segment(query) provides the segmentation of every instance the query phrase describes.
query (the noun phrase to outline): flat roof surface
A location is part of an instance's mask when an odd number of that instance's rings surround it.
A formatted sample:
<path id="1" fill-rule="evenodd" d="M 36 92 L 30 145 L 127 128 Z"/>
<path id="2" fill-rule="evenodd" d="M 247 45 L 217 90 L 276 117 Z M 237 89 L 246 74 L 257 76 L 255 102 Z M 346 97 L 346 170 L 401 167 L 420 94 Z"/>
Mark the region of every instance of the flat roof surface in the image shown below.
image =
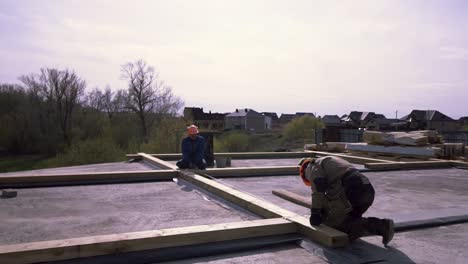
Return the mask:
<path id="1" fill-rule="evenodd" d="M 468 170 L 454 169 L 433 169 L 428 170 L 389 171 L 381 172 L 366 172 L 364 173 L 370 180 L 376 191 L 376 195 L 374 203 L 366 215 L 371 215 L 381 217 L 394 217 L 398 215 L 406 216 L 412 214 L 416 215 L 430 211 L 436 211 L 442 209 L 450 208 L 454 209 L 459 208 L 464 211 L 468 212 Z M 306 215 L 311 214 L 309 209 L 292 203 L 272 194 L 272 190 L 279 189 L 283 189 L 307 197 L 311 197 L 311 193 L 310 188 L 305 186 L 297 175 L 289 176 L 254 177 L 236 178 L 229 178 L 219 179 L 219 181 L 243 191 L 247 192 L 299 214 Z"/>
<path id="2" fill-rule="evenodd" d="M 258 219 L 258 217 L 240 208 L 212 196 L 188 183 L 179 180 L 178 183 L 172 182 L 160 182 L 61 187 L 19 189 L 17 198 L 0 200 L 0 245 L 89 236 L 179 227 L 207 224 L 224 223 Z"/>
<path id="3" fill-rule="evenodd" d="M 258 217 L 180 180 L 179 182 L 161 182 L 62 187 L 19 189 L 17 198 L 0 200 L 0 244 L 8 244 L 35 241 L 176 227 L 215 223 L 222 223 L 258 219 Z M 295 243 L 281 244 L 264 248 L 176 261 L 168 263 L 355 263 L 408 263 L 466 263 L 468 252 L 465 248 L 468 243 L 468 223 L 397 233 L 387 249 L 382 246 L 380 237 L 367 237 L 343 249 L 331 250 L 315 246 L 303 248 Z M 422 216 L 436 216 L 453 212 L 468 212 L 468 170 L 451 168 L 445 169 L 385 171 L 379 172 L 365 172 L 376 190 L 376 199 L 366 215 L 408 220 Z M 289 202 L 272 194 L 273 189 L 284 189 L 309 198 L 311 190 L 303 184 L 297 175 L 283 176 L 229 178 L 217 179 L 222 183 L 248 193 L 302 215 L 310 215 L 310 209 Z M 152 166 L 138 163 L 111 163 L 32 171 L 46 174 L 120 170 L 127 171 L 156 169 Z M 233 167 L 285 166 L 297 165 L 298 159 L 254 159 L 250 160 L 232 160 Z M 18 175 L 32 173 L 20 171 Z"/>
<path id="4" fill-rule="evenodd" d="M 23 171 L 4 173 L 0 173 L 0 176 L 29 175 L 59 174 L 76 173 L 106 172 L 127 171 L 142 171 L 159 169 L 152 165 L 142 162 L 115 162 L 111 163 L 105 163 L 85 165 L 77 166 L 73 166 L 53 168 L 33 170 Z"/>
<path id="5" fill-rule="evenodd" d="M 234 253 L 216 255 L 212 256 L 187 259 L 168 262 L 162 262 L 166 264 L 179 264 L 200 263 L 219 264 L 223 263 L 256 264 L 282 264 L 286 263 L 297 264 L 321 264 L 330 263 L 323 259 L 300 247 L 294 243 L 290 243 L 286 244 L 282 244 L 261 249 L 243 251 Z"/>

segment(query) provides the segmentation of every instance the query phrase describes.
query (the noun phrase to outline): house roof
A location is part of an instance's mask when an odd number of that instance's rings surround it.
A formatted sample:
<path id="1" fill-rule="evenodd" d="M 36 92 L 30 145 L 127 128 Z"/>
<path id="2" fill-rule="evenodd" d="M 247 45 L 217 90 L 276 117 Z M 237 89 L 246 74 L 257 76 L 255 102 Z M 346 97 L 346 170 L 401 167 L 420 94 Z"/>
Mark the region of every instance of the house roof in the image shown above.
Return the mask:
<path id="1" fill-rule="evenodd" d="M 288 122 L 294 119 L 297 116 L 294 114 L 282 114 L 279 119 L 279 121 L 284 123 L 287 122 Z"/>
<path id="2" fill-rule="evenodd" d="M 186 113 L 188 114 L 195 120 L 224 120 L 224 118 L 226 114 L 218 113 L 211 113 L 211 110 L 209 113 L 205 113 L 203 110 L 203 108 L 193 107 L 185 107 L 184 110 L 184 116 Z"/>
<path id="3" fill-rule="evenodd" d="M 314 117 L 316 116 L 312 113 L 308 112 L 296 112 L 295 116 L 297 117 L 301 117 L 307 115 Z"/>
<path id="4" fill-rule="evenodd" d="M 341 118 L 337 115 L 324 115 L 321 120 L 326 124 L 337 124 L 341 123 Z"/>
<path id="5" fill-rule="evenodd" d="M 453 119 L 446 115 L 436 110 L 413 110 L 409 115 L 405 116 L 401 119 L 411 121 L 428 121 L 426 120 L 433 121 L 452 121 Z"/>
<path id="6" fill-rule="evenodd" d="M 261 113 L 268 117 L 270 117 L 273 121 L 278 120 L 278 117 L 276 113 L 274 112 L 263 112 Z"/>
<path id="7" fill-rule="evenodd" d="M 263 115 L 258 112 L 252 109 L 246 108 L 242 109 L 237 109 L 233 112 L 229 114 L 226 115 L 226 117 L 240 117 L 250 115 Z"/>

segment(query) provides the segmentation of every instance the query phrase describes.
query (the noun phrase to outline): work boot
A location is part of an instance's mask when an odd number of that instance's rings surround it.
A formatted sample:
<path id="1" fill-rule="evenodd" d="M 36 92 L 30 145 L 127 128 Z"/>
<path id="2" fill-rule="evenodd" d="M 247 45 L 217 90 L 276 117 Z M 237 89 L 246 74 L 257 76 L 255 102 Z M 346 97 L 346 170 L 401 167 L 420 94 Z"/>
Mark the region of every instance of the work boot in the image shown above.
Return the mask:
<path id="1" fill-rule="evenodd" d="M 394 224 L 393 220 L 389 219 L 381 219 L 374 217 L 370 217 L 368 218 L 363 218 L 363 223 L 366 230 L 368 234 L 373 235 L 377 235 L 382 236 L 382 243 L 386 246 L 392 239 L 394 235 Z"/>
<path id="2" fill-rule="evenodd" d="M 379 228 L 379 232 L 382 237 L 382 242 L 386 247 L 393 238 L 394 234 L 394 221 L 390 219 L 384 219 L 380 221 L 382 222 L 381 223 Z"/>

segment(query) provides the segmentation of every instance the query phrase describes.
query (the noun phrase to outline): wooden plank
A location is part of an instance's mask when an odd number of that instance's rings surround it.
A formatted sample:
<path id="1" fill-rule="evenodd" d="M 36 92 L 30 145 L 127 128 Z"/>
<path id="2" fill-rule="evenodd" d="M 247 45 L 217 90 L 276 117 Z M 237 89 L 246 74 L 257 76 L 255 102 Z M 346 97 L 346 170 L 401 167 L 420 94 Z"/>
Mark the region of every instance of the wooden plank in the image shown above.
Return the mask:
<path id="1" fill-rule="evenodd" d="M 263 200 L 257 198 L 251 195 L 247 194 L 235 189 L 224 185 L 216 181 L 211 180 L 196 174 L 191 174 L 187 171 L 180 171 L 179 179 L 180 178 L 187 181 L 227 200 L 243 208 L 261 216 L 267 218 L 281 217 L 295 222 L 298 226 L 299 232 L 313 240 L 330 247 L 342 247 L 348 243 L 348 238 L 347 234 L 326 226 L 311 227 L 308 219 Z"/>
<path id="2" fill-rule="evenodd" d="M 300 151 L 298 152 L 241 152 L 219 153 L 214 153 L 214 157 L 230 157 L 233 159 L 275 159 L 294 158 L 313 157 L 314 155 L 308 152 Z M 177 160 L 182 158 L 182 155 L 179 153 L 172 154 L 147 154 L 153 157 L 165 160 Z M 139 152 L 138 154 L 127 154 L 126 157 L 129 158 L 140 158 Z"/>
<path id="3" fill-rule="evenodd" d="M 450 161 L 452 165 L 452 166 L 465 169 L 468 169 L 468 162 L 456 161 Z"/>
<path id="4" fill-rule="evenodd" d="M 405 162 L 383 163 L 369 163 L 365 164 L 365 167 L 372 170 L 391 170 L 410 169 L 414 169 L 437 168 L 445 168 L 453 166 L 451 161 L 417 161 L 415 162 Z"/>
<path id="5" fill-rule="evenodd" d="M 286 190 L 273 190 L 272 193 L 273 194 L 286 200 L 305 207 L 307 208 L 311 208 L 312 206 L 311 197 L 307 198 L 303 196 L 290 192 Z"/>
<path id="6" fill-rule="evenodd" d="M 394 161 L 389 161 L 387 160 L 370 158 L 355 156 L 339 153 L 334 153 L 318 151 L 306 151 L 312 153 L 318 156 L 333 156 L 342 158 L 348 161 L 349 162 L 359 164 L 372 163 L 370 162 L 379 163 L 391 163 Z"/>
<path id="7" fill-rule="evenodd" d="M 139 156 L 143 158 L 142 159 L 150 164 L 151 164 L 164 169 L 178 170 L 178 167 L 175 165 L 165 161 L 158 158 L 156 158 L 148 154 L 144 153 L 138 153 Z"/>
<path id="8" fill-rule="evenodd" d="M 84 184 L 95 183 L 118 182 L 128 182 L 162 180 L 172 180 L 172 178 L 177 177 L 178 173 L 172 170 L 153 170 L 151 171 L 135 171 L 113 172 L 91 172 L 81 173 L 59 174 L 45 174 L 39 175 L 32 174 L 28 175 L 4 176 L 0 176 L 0 186 L 16 186 L 35 185 L 56 184 L 60 184 L 64 183 L 69 184 Z"/>
<path id="9" fill-rule="evenodd" d="M 191 170 L 197 174 L 207 174 L 211 176 L 219 178 L 232 177 L 255 176 L 265 176 L 288 175 L 294 175 L 298 174 L 299 168 L 298 166 L 277 166 L 273 167 L 246 167 L 224 168 L 209 168 L 205 170 Z"/>
<path id="10" fill-rule="evenodd" d="M 298 226 L 298 232 L 308 238 L 323 245 L 334 248 L 343 247 L 349 244 L 349 240 L 348 235 L 340 231 L 322 224 L 323 225 L 317 226 L 311 226 L 309 219 L 300 215 L 293 215 L 295 216 L 283 217 L 286 219 L 295 222 Z"/>
<path id="11" fill-rule="evenodd" d="M 104 255 L 145 250 L 151 250 L 170 247 L 194 245 L 198 244 L 256 237 L 275 235 L 288 234 L 297 232 L 297 225 L 290 221 L 279 218 L 230 223 L 205 225 L 157 230 L 107 235 L 38 242 L 0 246 L 0 263 L 18 264 L 27 263 L 45 262 Z"/>
<path id="12" fill-rule="evenodd" d="M 383 162 L 393 162 L 387 160 L 370 158 L 354 156 L 348 154 L 336 153 L 317 151 L 304 151 L 302 152 L 255 152 L 233 153 L 214 153 L 215 157 L 230 157 L 233 159 L 273 159 L 296 158 L 298 159 L 306 157 L 327 156 L 333 156 L 340 157 L 350 162 L 358 164 L 372 163 Z M 180 153 L 175 154 L 145 154 L 151 157 L 167 160 L 177 160 L 182 157 Z M 139 154 L 127 154 L 126 156 L 129 158 L 141 158 L 140 152 Z"/>

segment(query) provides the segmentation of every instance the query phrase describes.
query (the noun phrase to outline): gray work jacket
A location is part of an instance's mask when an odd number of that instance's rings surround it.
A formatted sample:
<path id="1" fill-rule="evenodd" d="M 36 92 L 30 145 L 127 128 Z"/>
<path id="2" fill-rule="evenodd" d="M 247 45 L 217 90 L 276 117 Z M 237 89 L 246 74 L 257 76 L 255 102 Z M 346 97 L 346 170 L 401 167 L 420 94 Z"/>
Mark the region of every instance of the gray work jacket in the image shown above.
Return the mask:
<path id="1" fill-rule="evenodd" d="M 327 156 L 316 159 L 314 163 L 308 166 L 305 171 L 305 177 L 311 182 L 312 196 L 312 208 L 323 209 L 328 217 L 326 218 L 325 223 L 330 226 L 334 226 L 340 223 L 352 209 L 352 207 L 347 198 L 345 192 L 341 179 L 349 171 L 355 169 L 352 164 L 340 158 L 331 156 Z M 328 186 L 325 192 L 318 192 L 314 180 L 319 177 L 327 178 Z"/>

